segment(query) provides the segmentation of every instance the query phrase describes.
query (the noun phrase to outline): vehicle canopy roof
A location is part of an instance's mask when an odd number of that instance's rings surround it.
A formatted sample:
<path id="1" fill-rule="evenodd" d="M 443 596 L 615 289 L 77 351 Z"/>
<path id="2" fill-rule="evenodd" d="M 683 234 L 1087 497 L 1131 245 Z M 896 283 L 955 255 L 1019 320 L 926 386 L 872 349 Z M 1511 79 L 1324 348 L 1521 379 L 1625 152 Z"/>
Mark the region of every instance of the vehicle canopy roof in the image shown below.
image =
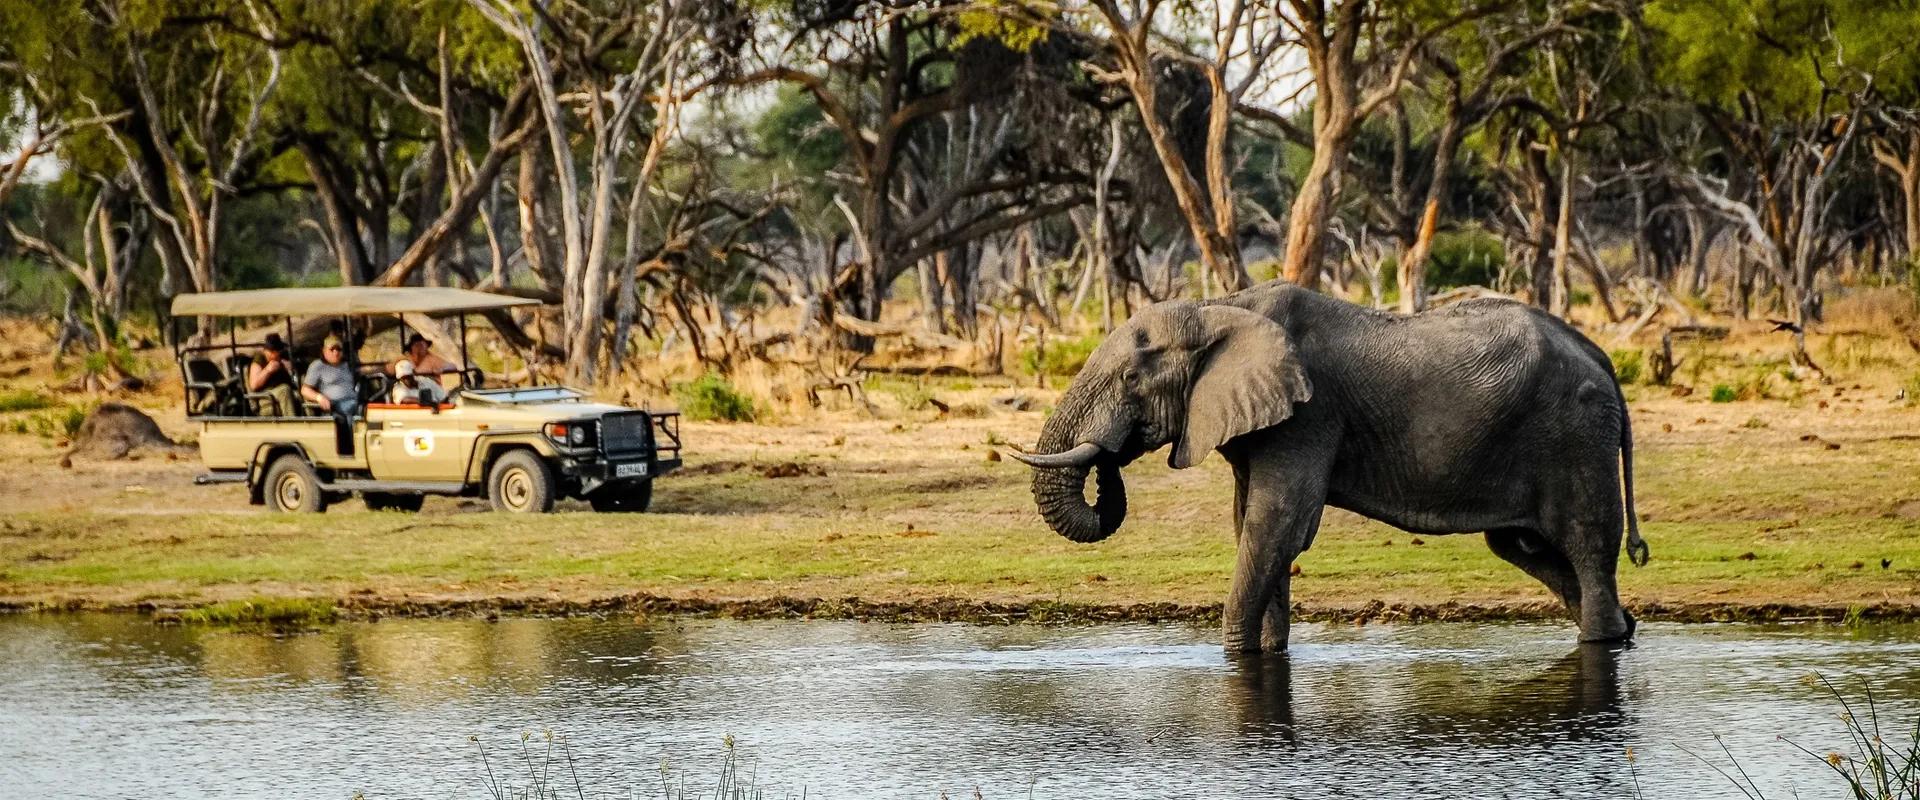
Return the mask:
<path id="1" fill-rule="evenodd" d="M 443 315 L 483 311 L 538 304 L 539 300 L 464 289 L 437 287 L 336 287 L 332 288 L 288 288 L 185 294 L 175 296 L 171 313 L 176 316 L 262 317 L 271 316 L 301 317 L 415 313 Z"/>

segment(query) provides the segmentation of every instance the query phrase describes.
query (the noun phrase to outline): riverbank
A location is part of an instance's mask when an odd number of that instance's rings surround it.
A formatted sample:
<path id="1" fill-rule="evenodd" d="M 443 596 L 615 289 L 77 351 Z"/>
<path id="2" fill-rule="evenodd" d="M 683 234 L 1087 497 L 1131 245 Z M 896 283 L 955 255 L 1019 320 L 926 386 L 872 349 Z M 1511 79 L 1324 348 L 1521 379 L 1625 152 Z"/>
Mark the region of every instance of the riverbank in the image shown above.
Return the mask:
<path id="1" fill-rule="evenodd" d="M 422 514 L 371 513 L 350 502 L 319 516 L 275 516 L 249 506 L 236 487 L 192 487 L 196 464 L 155 459 L 58 466 L 52 450 L 25 436 L 0 437 L 8 465 L 19 480 L 0 496 L 0 605 L 11 608 L 172 609 L 259 597 L 320 597 L 353 615 L 672 613 L 982 621 L 1086 619 L 1212 620 L 1233 570 L 1229 473 L 1218 457 L 1184 472 L 1147 458 L 1127 472 L 1131 516 L 1115 537 L 1094 545 L 1073 544 L 1046 530 L 1033 511 L 1024 467 L 994 457 L 1011 441 L 1031 441 L 1043 419 L 1039 412 L 1003 412 L 986 419 L 839 420 L 775 426 L 689 425 L 690 467 L 659 482 L 654 514 L 598 515 L 577 506 L 537 520 L 477 512 L 478 502 L 434 498 Z M 1639 505 L 1654 558 L 1646 568 L 1621 567 L 1622 594 L 1643 619 L 1706 620 L 1920 616 L 1920 477 L 1913 468 L 1920 411 L 1848 387 L 1857 403 L 1695 402 L 1690 398 L 1644 397 L 1636 404 Z M 1564 615 L 1540 585 L 1490 554 L 1478 535 L 1418 537 L 1332 509 L 1313 548 L 1300 559 L 1293 595 L 1308 619 L 1559 619 Z"/>
<path id="2" fill-rule="evenodd" d="M 119 612 L 144 614 L 161 624 L 202 623 L 299 628 L 322 622 L 398 619 L 609 618 L 699 617 L 744 620 L 844 620 L 885 623 L 956 623 L 976 625 L 1142 623 L 1181 623 L 1210 626 L 1221 622 L 1222 605 L 1164 603 L 1094 604 L 1043 600 L 1028 602 L 993 602 L 954 597 L 933 597 L 902 601 L 873 601 L 860 598 L 682 598 L 640 593 L 574 599 L 526 596 L 474 598 L 304 597 L 260 620 L 245 614 L 249 600 L 185 606 L 152 599 L 123 605 L 101 605 L 75 600 L 63 604 L 0 602 L 0 611 L 15 613 Z M 1670 603 L 1630 603 L 1635 618 L 1644 622 L 1713 623 L 1820 623 L 1843 624 L 1920 622 L 1920 604 L 1849 605 Z M 1540 622 L 1569 621 L 1558 603 L 1461 604 L 1451 601 L 1428 605 L 1375 601 L 1358 606 L 1294 605 L 1294 622 L 1342 624 L 1468 622 Z M 270 603 L 286 596 L 265 596 Z"/>
<path id="3" fill-rule="evenodd" d="M 692 613 L 939 620 L 1170 619 L 1205 621 L 1215 617 L 1232 573 L 1231 475 L 1218 457 L 1181 472 L 1150 456 L 1126 471 L 1131 516 L 1117 535 L 1096 545 L 1076 545 L 1049 532 L 1034 513 L 1026 468 L 1001 456 L 1011 443 L 1033 441 L 1058 390 L 955 378 L 916 389 L 968 414 L 912 409 L 878 386 L 879 418 L 833 411 L 757 425 L 687 424 L 688 467 L 657 482 L 653 514 L 599 516 L 572 502 L 550 517 L 524 518 L 482 513 L 479 501 L 433 498 L 421 514 L 368 513 L 354 500 L 317 516 L 274 516 L 248 505 L 240 487 L 193 487 L 197 463 L 159 456 L 61 466 L 60 438 L 29 423 L 38 411 L 7 412 L 0 444 L 0 608 L 178 609 L 260 597 L 319 598 L 357 615 Z M 1902 395 L 1912 373 L 1904 351 L 1826 344 L 1819 348 L 1837 374 L 1832 385 L 1781 379 L 1733 403 L 1651 386 L 1631 386 L 1639 506 L 1654 562 L 1619 571 L 1623 597 L 1643 619 L 1885 618 L 1920 619 L 1920 410 Z M 1543 587 L 1489 553 L 1478 535 L 1419 537 L 1331 509 L 1313 548 L 1299 559 L 1293 594 L 1306 618 L 1502 619 L 1563 617 Z M 175 438 L 196 435 L 168 393 L 133 396 Z M 1715 357 L 1723 373 L 1766 360 L 1744 342 Z"/>

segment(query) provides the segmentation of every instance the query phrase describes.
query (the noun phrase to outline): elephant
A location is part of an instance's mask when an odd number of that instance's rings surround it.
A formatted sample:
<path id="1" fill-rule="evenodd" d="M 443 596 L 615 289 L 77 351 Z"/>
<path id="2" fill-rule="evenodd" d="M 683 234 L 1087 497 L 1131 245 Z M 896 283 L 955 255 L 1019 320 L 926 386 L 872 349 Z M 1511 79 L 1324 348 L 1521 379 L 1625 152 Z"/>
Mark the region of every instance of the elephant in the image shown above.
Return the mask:
<path id="1" fill-rule="evenodd" d="M 1237 557 L 1222 620 L 1226 649 L 1235 652 L 1284 652 L 1289 633 L 1291 563 L 1315 540 L 1324 506 L 1333 505 L 1423 536 L 1483 532 L 1490 550 L 1544 584 L 1568 609 L 1584 642 L 1630 640 L 1636 623 L 1619 601 L 1615 577 L 1624 521 L 1629 558 L 1644 566 L 1649 554 L 1634 511 L 1632 436 L 1628 410 L 1606 353 L 1565 322 L 1526 304 L 1499 298 L 1473 299 L 1408 316 L 1365 308 L 1277 280 L 1205 301 L 1171 300 L 1147 307 L 1109 334 L 1088 358 L 1044 425 L 1034 448 L 1012 454 L 1032 467 L 1032 488 L 1041 516 L 1053 530 L 1075 542 L 1098 542 L 1115 533 L 1127 514 L 1121 467 L 1166 445 L 1171 468 L 1191 468 L 1217 449 L 1233 469 Z M 1083 492 L 1092 472 L 1097 495 L 1090 505 Z"/>

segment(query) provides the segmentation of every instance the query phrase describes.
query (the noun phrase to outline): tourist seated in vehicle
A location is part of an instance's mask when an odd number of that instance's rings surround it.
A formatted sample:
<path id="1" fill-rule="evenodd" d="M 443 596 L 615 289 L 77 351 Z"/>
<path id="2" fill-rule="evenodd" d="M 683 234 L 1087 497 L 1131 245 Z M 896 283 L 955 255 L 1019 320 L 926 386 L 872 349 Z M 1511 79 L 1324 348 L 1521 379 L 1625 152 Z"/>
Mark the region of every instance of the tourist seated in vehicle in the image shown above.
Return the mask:
<path id="1" fill-rule="evenodd" d="M 401 365 L 406 364 L 411 366 L 411 374 L 422 382 L 430 382 L 437 388 L 444 389 L 440 375 L 459 373 L 459 369 L 431 352 L 431 342 L 421 334 L 416 332 L 409 337 L 405 345 L 405 356 L 389 365 L 386 371 L 398 378 Z"/>
<path id="2" fill-rule="evenodd" d="M 321 360 L 308 366 L 301 391 L 303 398 L 327 413 L 351 419 L 360 412 L 355 373 L 346 361 L 344 348 L 340 339 L 330 336 L 323 341 Z"/>
<path id="3" fill-rule="evenodd" d="M 341 338 L 329 335 L 322 343 L 322 360 L 308 365 L 301 391 L 303 398 L 335 418 L 337 453 L 349 456 L 354 450 L 352 437 L 353 419 L 361 413 L 357 377 L 347 359 Z"/>
<path id="4" fill-rule="evenodd" d="M 296 400 L 298 383 L 285 341 L 277 334 L 268 334 L 259 353 L 253 356 L 246 375 L 246 390 L 254 414 L 258 416 L 297 416 L 300 405 Z"/>
<path id="5" fill-rule="evenodd" d="M 418 375 L 412 360 L 402 359 L 393 366 L 396 379 L 391 394 L 391 402 L 398 404 L 438 405 L 445 400 L 446 395 L 444 389 L 432 379 Z"/>

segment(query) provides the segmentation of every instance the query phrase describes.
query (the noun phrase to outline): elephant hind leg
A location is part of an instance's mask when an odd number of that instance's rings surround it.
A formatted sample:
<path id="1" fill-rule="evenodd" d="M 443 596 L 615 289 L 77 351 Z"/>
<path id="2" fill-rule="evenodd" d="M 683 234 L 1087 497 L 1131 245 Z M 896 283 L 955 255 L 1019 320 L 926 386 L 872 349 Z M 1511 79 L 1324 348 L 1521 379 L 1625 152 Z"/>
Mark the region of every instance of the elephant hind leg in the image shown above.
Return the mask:
<path id="1" fill-rule="evenodd" d="M 1505 528 L 1487 531 L 1486 537 L 1487 544 L 1494 554 L 1519 568 L 1546 586 L 1567 608 L 1570 614 L 1577 622 L 1581 620 L 1581 585 L 1578 573 L 1564 554 L 1543 536 L 1533 530 L 1524 528 Z"/>
<path id="2" fill-rule="evenodd" d="M 1601 542 L 1595 547 L 1577 547 L 1570 554 L 1538 532 L 1528 529 L 1513 528 L 1487 531 L 1487 542 L 1493 552 L 1541 582 L 1561 600 L 1580 629 L 1582 641 L 1611 641 L 1631 638 L 1635 628 L 1634 621 L 1620 603 L 1614 578 L 1619 537 L 1611 539 L 1611 548 L 1606 547 L 1607 537 L 1580 535 L 1577 530 L 1566 537 L 1569 542 Z"/>

